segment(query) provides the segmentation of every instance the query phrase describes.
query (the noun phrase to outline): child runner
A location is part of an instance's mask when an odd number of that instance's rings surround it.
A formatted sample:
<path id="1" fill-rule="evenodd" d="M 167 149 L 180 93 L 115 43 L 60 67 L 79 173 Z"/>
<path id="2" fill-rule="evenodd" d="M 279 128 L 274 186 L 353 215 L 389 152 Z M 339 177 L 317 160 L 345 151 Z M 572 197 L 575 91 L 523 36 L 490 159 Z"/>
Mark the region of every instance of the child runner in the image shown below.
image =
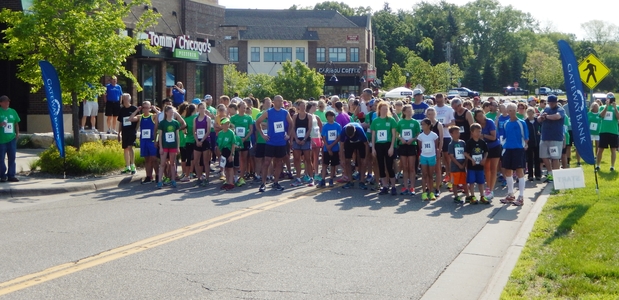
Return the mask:
<path id="1" fill-rule="evenodd" d="M 319 167 L 319 153 L 322 147 L 322 143 L 321 134 L 323 124 L 321 120 L 318 116 L 314 114 L 317 110 L 318 105 L 316 101 L 310 101 L 306 109 L 308 113 L 312 116 L 312 130 L 310 134 L 311 139 L 312 143 L 311 147 L 312 155 L 312 169 L 314 173 L 313 181 L 319 181 L 321 180 L 318 169 Z M 307 185 L 311 186 L 315 183 L 311 182 Z"/>
<path id="2" fill-rule="evenodd" d="M 341 125 L 335 122 L 335 113 L 331 110 L 326 112 L 327 123 L 323 125 L 321 134 L 324 146 L 323 151 L 322 174 L 322 179 L 318 187 L 322 188 L 326 186 L 326 175 L 328 167 L 331 166 L 330 172 L 331 176 L 329 182 L 329 186 L 333 186 L 337 167 L 340 163 L 339 158 L 339 142 L 342 129 Z"/>
<path id="3" fill-rule="evenodd" d="M 295 104 L 297 107 L 297 112 L 292 119 L 293 121 L 293 130 L 291 134 L 291 140 L 293 152 L 293 156 L 296 173 L 296 179 L 290 184 L 293 186 L 299 186 L 304 184 L 313 185 L 313 172 L 311 160 L 311 139 L 310 134 L 313 127 L 313 117 L 306 112 L 307 101 L 303 100 L 298 100 Z M 305 175 L 301 178 L 301 156 L 303 156 L 303 161 L 305 165 Z"/>
<path id="4" fill-rule="evenodd" d="M 237 186 L 240 187 L 246 184 L 244 177 L 246 176 L 249 150 L 251 147 L 251 143 L 250 138 L 253 133 L 253 120 L 251 116 L 246 114 L 246 103 L 242 101 L 237 104 L 230 104 L 229 108 L 231 112 L 230 123 L 234 125 L 235 135 L 241 139 L 242 145 L 237 150 L 238 159 L 239 163 L 240 177 L 237 182 Z"/>
<path id="5" fill-rule="evenodd" d="M 403 195 L 415 195 L 415 185 L 416 177 L 415 162 L 418 148 L 416 139 L 420 132 L 420 126 L 418 121 L 412 119 L 413 110 L 411 105 L 408 104 L 403 106 L 402 111 L 402 118 L 398 123 L 397 127 L 399 144 L 398 149 L 398 153 L 400 157 L 400 163 L 403 176 L 402 188 L 400 194 Z"/>
<path id="6" fill-rule="evenodd" d="M 155 145 L 155 134 L 157 126 L 157 118 L 151 112 L 151 103 L 148 101 L 144 101 L 138 110 L 134 111 L 130 117 L 130 122 L 139 122 L 140 134 L 140 156 L 145 159 L 145 168 L 146 176 L 142 183 L 143 184 L 147 184 L 153 182 L 153 170 L 156 164 L 157 148 Z M 136 116 L 137 112 L 142 112 L 142 115 Z"/>
<path id="7" fill-rule="evenodd" d="M 436 133 L 432 131 L 432 120 L 425 118 L 421 122 L 422 131 L 417 138 L 421 148 L 420 159 L 420 164 L 422 171 L 422 194 L 421 199 L 424 201 L 436 200 L 436 195 L 432 192 L 433 182 L 433 177 L 435 173 L 435 168 L 437 161 L 437 155 L 440 150 L 439 145 L 439 137 Z"/>
<path id="8" fill-rule="evenodd" d="M 484 167 L 488 154 L 488 148 L 486 142 L 481 139 L 481 132 L 482 128 L 480 124 L 477 123 L 473 123 L 470 128 L 471 138 L 466 142 L 465 155 L 468 161 L 467 172 L 467 181 L 470 194 L 466 199 L 466 203 L 478 204 L 478 201 L 474 194 L 475 183 L 477 183 L 480 194 L 480 198 L 479 202 L 483 204 L 489 204 L 489 202 L 484 195 L 485 180 Z"/>
<path id="9" fill-rule="evenodd" d="M 203 102 L 198 105 L 198 116 L 193 121 L 193 133 L 196 143 L 193 155 L 193 165 L 198 177 L 196 185 L 204 187 L 209 184 L 211 151 L 209 133 L 211 129 L 211 118 L 206 113 L 206 106 Z"/>
<path id="10" fill-rule="evenodd" d="M 171 185 L 174 189 L 176 186 L 176 155 L 180 152 L 179 147 L 179 131 L 181 127 L 180 123 L 174 119 L 175 115 L 174 107 L 170 106 L 167 106 L 164 111 L 165 115 L 165 119 L 158 123 L 158 137 L 159 151 L 161 159 L 159 170 L 159 176 L 157 184 L 157 188 L 162 188 L 163 184 L 162 179 L 168 158 L 169 156 L 169 177 L 171 180 Z"/>
<path id="11" fill-rule="evenodd" d="M 389 193 L 389 183 L 391 186 L 391 195 L 397 195 L 397 191 L 395 185 L 395 174 L 394 167 L 395 147 L 397 123 L 393 117 L 392 119 L 388 102 L 382 101 L 377 105 L 378 117 L 372 121 L 371 127 L 372 133 L 372 142 L 373 146 L 372 153 L 377 158 L 382 187 L 379 194 L 383 195 Z"/>
<path id="12" fill-rule="evenodd" d="M 182 167 L 182 171 L 183 173 L 180 180 L 182 182 L 186 182 L 190 181 L 192 172 L 194 172 L 193 165 L 193 154 L 195 146 L 194 127 L 194 123 L 196 107 L 193 103 L 187 106 L 184 112 L 184 119 L 188 127 L 183 131 L 179 132 L 183 138 L 185 145 L 184 147 L 181 147 L 181 151 L 182 156 L 181 161 L 183 162 Z"/>
<path id="13" fill-rule="evenodd" d="M 230 128 L 230 120 L 227 118 L 222 118 L 220 122 L 222 130 L 219 132 L 217 140 L 217 147 L 221 156 L 222 162 L 225 158 L 224 172 L 226 181 L 221 187 L 221 189 L 226 190 L 230 190 L 235 187 L 234 182 L 234 160 L 236 145 L 236 137 L 234 133 Z"/>
<path id="14" fill-rule="evenodd" d="M 460 130 L 458 126 L 452 126 L 448 129 L 452 139 L 448 147 L 449 161 L 450 159 L 451 178 L 453 182 L 454 203 L 464 203 L 458 193 L 458 186 L 463 186 L 465 197 L 469 196 L 468 186 L 466 184 L 466 158 L 464 154 L 466 145 L 464 141 L 460 140 Z"/>

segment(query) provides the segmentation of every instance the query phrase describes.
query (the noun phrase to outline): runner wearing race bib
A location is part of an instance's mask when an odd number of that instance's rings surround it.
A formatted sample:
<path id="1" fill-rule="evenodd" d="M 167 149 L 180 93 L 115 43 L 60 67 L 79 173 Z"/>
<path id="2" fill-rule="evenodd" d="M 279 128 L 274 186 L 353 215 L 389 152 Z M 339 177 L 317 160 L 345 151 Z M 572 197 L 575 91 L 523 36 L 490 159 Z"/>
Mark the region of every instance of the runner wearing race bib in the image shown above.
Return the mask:
<path id="1" fill-rule="evenodd" d="M 486 142 L 481 137 L 481 126 L 477 123 L 473 123 L 470 128 L 471 138 L 466 142 L 465 151 L 465 156 L 468 162 L 467 165 L 467 180 L 470 196 L 467 197 L 465 201 L 476 205 L 478 202 L 474 192 L 475 183 L 477 183 L 480 196 L 479 202 L 483 204 L 489 204 L 489 202 L 484 195 L 484 187 L 485 183 L 484 166 L 488 153 L 488 148 Z"/>
<path id="2" fill-rule="evenodd" d="M 296 172 L 296 177 L 291 184 L 293 186 L 299 186 L 303 184 L 310 186 L 314 185 L 313 179 L 314 173 L 312 166 L 311 151 L 311 132 L 314 128 L 313 124 L 314 118 L 306 112 L 307 102 L 304 100 L 298 100 L 295 104 L 298 111 L 292 119 L 293 121 L 293 127 L 291 145 L 292 143 L 294 165 Z M 301 156 L 303 156 L 305 167 L 305 175 L 301 177 Z"/>
<path id="3" fill-rule="evenodd" d="M 139 125 L 140 139 L 140 156 L 145 159 L 145 168 L 146 176 L 142 183 L 143 184 L 147 184 L 153 182 L 153 170 L 156 165 L 157 149 L 155 142 L 157 123 L 157 118 L 151 112 L 152 107 L 150 101 L 143 101 L 142 106 L 133 112 L 130 118 L 131 121 L 137 121 Z M 138 116 L 135 115 L 141 111 L 142 114 Z"/>
<path id="4" fill-rule="evenodd" d="M 249 151 L 251 144 L 250 138 L 253 133 L 253 120 L 251 116 L 246 114 L 247 105 L 244 101 L 240 101 L 237 105 L 233 103 L 229 105 L 229 110 L 231 113 L 230 122 L 234 127 L 235 135 L 241 139 L 241 146 L 237 147 L 236 150 L 235 158 L 238 162 L 238 167 L 235 161 L 235 166 L 240 172 L 240 176 L 235 186 L 240 187 L 246 184 L 244 177 L 246 177 L 248 161 Z"/>
<path id="5" fill-rule="evenodd" d="M 415 165 L 418 147 L 416 139 L 420 132 L 420 126 L 418 121 L 412 119 L 412 105 L 405 105 L 402 110 L 402 114 L 403 118 L 397 123 L 398 141 L 398 152 L 400 159 L 400 167 L 403 173 L 403 186 L 400 193 L 402 195 L 415 195 L 416 170 Z"/>
<path id="6" fill-rule="evenodd" d="M 448 153 L 450 162 L 451 178 L 453 186 L 454 202 L 457 203 L 463 203 L 462 198 L 458 194 L 459 187 L 462 187 L 464 191 L 465 197 L 469 196 L 468 187 L 466 183 L 466 158 L 464 154 L 466 143 L 460 139 L 460 132 L 458 126 L 452 126 L 448 129 L 452 139 L 448 147 Z"/>
<path id="7" fill-rule="evenodd" d="M 440 144 L 439 135 L 432 131 L 432 121 L 427 118 L 421 121 L 421 125 L 422 131 L 417 138 L 420 148 L 420 163 L 422 171 L 422 194 L 421 199 L 424 201 L 431 201 L 436 200 L 436 196 L 432 189 L 434 184 L 435 167 L 437 163 L 437 150 L 440 150 L 439 145 Z"/>
<path id="8" fill-rule="evenodd" d="M 198 114 L 193 121 L 193 135 L 196 142 L 193 155 L 193 165 L 197 175 L 198 175 L 197 186 L 205 187 L 209 183 L 210 171 L 211 148 L 210 143 L 211 118 L 206 113 L 206 106 L 203 102 L 198 105 Z"/>
<path id="9" fill-rule="evenodd" d="M 396 196 L 397 192 L 395 185 L 395 172 L 393 167 L 393 163 L 395 156 L 394 149 L 395 145 L 397 124 L 394 118 L 392 118 L 389 109 L 389 104 L 382 100 L 377 106 L 378 117 L 372 121 L 371 127 L 372 133 L 373 154 L 377 159 L 379 172 L 382 183 L 382 187 L 379 194 L 383 195 L 389 193 L 388 183 L 391 185 L 391 194 Z M 387 179 L 387 174 L 390 177 Z"/>
<path id="10" fill-rule="evenodd" d="M 161 161 L 159 168 L 157 187 L 159 189 L 163 187 L 162 177 L 163 177 L 169 157 L 169 173 L 172 187 L 176 187 L 176 156 L 179 151 L 179 131 L 181 127 L 180 123 L 174 119 L 175 113 L 173 106 L 167 106 L 164 111 L 165 117 L 158 125 L 158 138 L 159 150 Z"/>
<path id="11" fill-rule="evenodd" d="M 220 122 L 222 130 L 219 133 L 217 139 L 217 148 L 221 154 L 220 162 L 220 166 L 224 167 L 225 178 L 225 184 L 222 185 L 220 189 L 225 190 L 230 190 L 235 187 L 234 182 L 234 159 L 235 155 L 236 143 L 237 138 L 233 130 L 230 129 L 230 120 L 227 118 L 223 118 Z"/>

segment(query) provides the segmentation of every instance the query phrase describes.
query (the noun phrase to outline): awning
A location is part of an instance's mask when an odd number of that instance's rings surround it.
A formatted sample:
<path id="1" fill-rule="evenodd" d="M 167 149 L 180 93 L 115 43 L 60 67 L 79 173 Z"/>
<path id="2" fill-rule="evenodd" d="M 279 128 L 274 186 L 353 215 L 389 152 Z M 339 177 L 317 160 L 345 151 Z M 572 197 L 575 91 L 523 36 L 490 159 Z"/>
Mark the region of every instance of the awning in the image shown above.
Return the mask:
<path id="1" fill-rule="evenodd" d="M 213 47 L 207 57 L 208 61 L 209 62 L 213 64 L 227 65 L 229 63 L 216 48 Z"/>

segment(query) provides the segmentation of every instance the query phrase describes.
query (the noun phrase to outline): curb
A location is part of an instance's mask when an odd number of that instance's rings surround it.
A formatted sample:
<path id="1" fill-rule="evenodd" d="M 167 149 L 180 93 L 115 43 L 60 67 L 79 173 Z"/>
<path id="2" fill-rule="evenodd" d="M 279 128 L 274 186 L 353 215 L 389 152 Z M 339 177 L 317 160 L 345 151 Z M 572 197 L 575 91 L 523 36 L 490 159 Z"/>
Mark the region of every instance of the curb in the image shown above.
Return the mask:
<path id="1" fill-rule="evenodd" d="M 141 181 L 142 177 L 138 176 L 131 176 L 129 177 L 119 177 L 103 179 L 92 181 L 88 181 L 72 183 L 60 184 L 56 187 L 44 187 L 40 188 L 22 187 L 12 187 L 5 189 L 0 189 L 0 198 L 7 198 L 30 197 L 45 196 L 68 193 L 83 192 L 92 191 L 125 185 Z"/>

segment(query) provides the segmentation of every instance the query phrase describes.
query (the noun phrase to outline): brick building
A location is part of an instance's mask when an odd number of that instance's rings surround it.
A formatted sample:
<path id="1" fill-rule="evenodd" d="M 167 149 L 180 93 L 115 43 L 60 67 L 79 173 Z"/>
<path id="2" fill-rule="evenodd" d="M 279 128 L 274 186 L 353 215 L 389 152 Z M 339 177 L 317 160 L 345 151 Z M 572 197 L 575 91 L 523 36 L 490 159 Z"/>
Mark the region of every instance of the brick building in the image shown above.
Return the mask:
<path id="1" fill-rule="evenodd" d="M 136 53 L 127 60 L 126 68 L 132 72 L 144 90 L 138 93 L 132 82 L 125 78 L 118 78 L 124 92 L 131 93 L 135 105 L 147 100 L 159 104 L 161 100 L 171 94 L 171 86 L 178 81 L 182 81 L 187 92 L 186 99 L 201 98 L 206 94 L 219 95 L 223 94 L 223 66 L 229 62 L 222 56 L 223 29 L 219 26 L 224 23 L 225 8 L 219 5 L 217 0 L 152 0 L 152 7 L 148 8 L 155 10 L 161 14 L 158 24 L 145 33 L 132 33 L 132 17 L 126 18 L 126 34 L 139 34 L 162 47 L 158 53 L 153 53 L 142 47 L 138 47 Z M 0 60 L 0 94 L 6 94 L 13 100 L 11 106 L 17 110 L 21 117 L 20 130 L 30 132 L 51 132 L 47 103 L 43 101 L 45 96 L 42 91 L 33 94 L 29 94 L 29 86 L 16 77 L 17 63 L 12 61 Z M 28 4 L 28 0 L 2 0 L 0 4 L 0 9 L 7 8 L 14 10 L 23 10 L 22 2 Z M 99 130 L 104 130 L 103 99 L 99 99 L 100 116 L 97 120 Z M 70 108 L 65 107 L 65 124 L 70 124 L 71 120 Z M 178 46 L 174 50 L 169 45 L 170 41 L 178 43 L 181 39 L 184 47 Z M 106 84 L 112 74 L 103 74 L 101 84 Z M 0 24 L 0 30 L 6 29 L 6 25 Z M 140 7 L 134 10 L 148 9 Z M 66 131 L 70 128 L 65 125 Z"/>
<path id="2" fill-rule="evenodd" d="M 371 28 L 371 16 L 346 17 L 335 11 L 295 10 L 226 9 L 222 43 L 225 50 L 224 54 L 228 60 L 236 65 L 238 70 L 249 73 L 263 73 L 276 76 L 282 62 L 300 60 L 304 62 L 310 67 L 325 75 L 324 94 L 346 96 L 353 94 L 358 95 L 361 90 L 369 85 L 370 81 L 375 80 L 374 47 L 375 43 Z"/>

